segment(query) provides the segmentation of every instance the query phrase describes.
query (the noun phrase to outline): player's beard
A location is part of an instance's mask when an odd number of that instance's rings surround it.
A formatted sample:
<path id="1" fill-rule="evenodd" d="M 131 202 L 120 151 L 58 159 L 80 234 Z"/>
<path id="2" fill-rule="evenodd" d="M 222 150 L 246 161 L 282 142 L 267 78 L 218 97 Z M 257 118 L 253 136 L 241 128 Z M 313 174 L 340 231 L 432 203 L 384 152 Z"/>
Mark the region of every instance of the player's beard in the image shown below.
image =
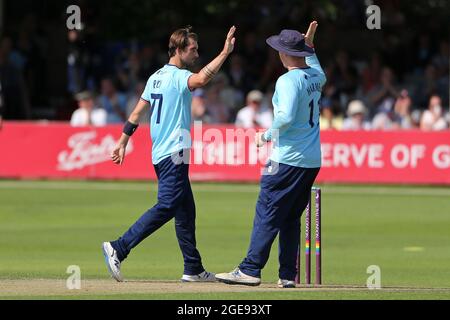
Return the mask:
<path id="1" fill-rule="evenodd" d="M 195 66 L 195 64 L 196 60 L 194 58 L 193 60 L 181 59 L 182 65 L 183 63 L 184 68 L 191 68 Z"/>

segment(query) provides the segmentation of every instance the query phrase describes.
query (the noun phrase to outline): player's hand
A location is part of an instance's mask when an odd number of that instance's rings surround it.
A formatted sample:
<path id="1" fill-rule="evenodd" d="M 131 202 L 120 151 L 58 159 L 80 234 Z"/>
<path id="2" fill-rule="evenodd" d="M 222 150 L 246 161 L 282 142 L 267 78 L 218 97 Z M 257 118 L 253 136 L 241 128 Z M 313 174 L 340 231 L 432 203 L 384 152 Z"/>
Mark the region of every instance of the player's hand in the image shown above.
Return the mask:
<path id="1" fill-rule="evenodd" d="M 230 29 L 227 36 L 224 47 L 223 52 L 228 55 L 232 53 L 233 52 L 236 39 L 235 40 L 234 34 L 236 30 L 236 27 L 234 26 L 230 28 Z"/>
<path id="2" fill-rule="evenodd" d="M 255 136 L 255 143 L 258 148 L 260 148 L 264 146 L 266 142 L 262 139 L 262 137 L 264 133 L 262 132 L 257 132 Z"/>
<path id="3" fill-rule="evenodd" d="M 318 26 L 318 22 L 317 21 L 313 21 L 310 25 L 308 30 L 305 36 L 305 41 L 306 45 L 312 48 L 314 47 L 314 39 L 316 31 Z"/>
<path id="4" fill-rule="evenodd" d="M 118 165 L 122 165 L 124 161 L 125 157 L 126 146 L 122 145 L 119 145 L 115 147 L 111 154 L 111 158 L 114 163 Z"/>

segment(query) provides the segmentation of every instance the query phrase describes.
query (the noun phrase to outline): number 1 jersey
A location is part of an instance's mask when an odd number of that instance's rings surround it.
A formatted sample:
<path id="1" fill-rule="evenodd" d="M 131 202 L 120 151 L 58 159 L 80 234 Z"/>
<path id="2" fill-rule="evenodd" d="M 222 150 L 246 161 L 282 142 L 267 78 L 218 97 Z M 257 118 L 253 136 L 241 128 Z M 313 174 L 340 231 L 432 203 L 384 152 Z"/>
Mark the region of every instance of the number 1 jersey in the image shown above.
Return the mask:
<path id="1" fill-rule="evenodd" d="M 326 77 L 315 54 L 306 58 L 306 62 L 309 67 L 304 69 L 294 69 L 286 73 L 279 78 L 277 82 L 273 98 L 274 114 L 274 121 L 266 136 L 271 136 L 274 143 L 274 147 L 271 159 L 276 162 L 297 167 L 310 168 L 317 168 L 321 167 L 320 126 L 319 122 L 320 114 L 320 102 L 323 86 L 326 82 Z M 275 134 L 278 130 L 278 142 Z"/>

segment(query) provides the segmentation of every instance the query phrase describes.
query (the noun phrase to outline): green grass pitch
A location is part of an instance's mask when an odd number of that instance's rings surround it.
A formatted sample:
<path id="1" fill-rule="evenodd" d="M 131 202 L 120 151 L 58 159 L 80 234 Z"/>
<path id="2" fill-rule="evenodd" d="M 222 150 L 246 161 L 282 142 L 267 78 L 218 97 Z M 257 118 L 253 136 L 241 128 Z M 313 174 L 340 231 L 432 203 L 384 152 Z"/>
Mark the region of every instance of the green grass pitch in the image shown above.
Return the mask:
<path id="1" fill-rule="evenodd" d="M 270 259 L 262 275 L 264 286 L 251 291 L 229 290 L 226 285 L 218 284 L 209 293 L 208 288 L 191 292 L 176 289 L 183 271 L 182 258 L 176 239 L 173 220 L 147 239 L 131 253 L 122 268 L 125 279 L 138 282 L 147 281 L 155 287 L 158 281 L 166 281 L 174 287 L 173 291 L 145 292 L 145 283 L 140 285 L 144 291 L 135 291 L 131 285 L 128 293 L 112 282 L 106 270 L 101 251 L 101 243 L 118 237 L 143 213 L 155 203 L 157 185 L 153 183 L 121 182 L 79 182 L 0 181 L 0 299 L 222 299 L 450 299 L 450 188 L 393 186 L 348 186 L 322 185 L 323 198 L 322 211 L 323 282 L 330 290 L 299 290 L 293 291 L 276 289 L 278 248 L 276 241 L 273 246 Z M 192 184 L 197 207 L 197 242 L 205 267 L 211 272 L 227 272 L 235 268 L 245 256 L 249 241 L 258 189 L 258 185 L 222 184 Z M 118 290 L 59 291 L 35 289 L 36 279 L 66 281 L 66 268 L 71 265 L 80 265 L 83 280 L 109 283 Z M 368 277 L 367 268 L 375 264 L 381 268 L 381 290 L 368 290 L 364 288 Z M 20 280 L 23 286 L 12 292 L 1 286 L 12 280 Z M 353 290 L 337 289 L 341 287 L 355 286 Z"/>

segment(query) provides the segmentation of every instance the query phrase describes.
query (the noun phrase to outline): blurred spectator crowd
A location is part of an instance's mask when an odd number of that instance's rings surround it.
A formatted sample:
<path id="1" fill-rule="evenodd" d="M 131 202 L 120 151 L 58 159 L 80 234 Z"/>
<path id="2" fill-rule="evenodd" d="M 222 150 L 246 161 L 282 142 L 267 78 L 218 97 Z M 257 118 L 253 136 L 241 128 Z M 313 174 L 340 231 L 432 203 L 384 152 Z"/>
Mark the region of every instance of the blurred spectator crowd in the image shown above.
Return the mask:
<path id="1" fill-rule="evenodd" d="M 342 50 L 338 51 L 333 59 L 320 57 L 328 79 L 321 102 L 321 129 L 326 130 L 385 130 L 418 129 L 429 131 L 446 130 L 450 127 L 449 98 L 449 42 L 441 38 L 435 48 L 427 36 L 421 36 L 418 49 L 412 52 L 414 63 L 410 72 L 402 75 L 402 82 L 392 68 L 385 63 L 381 53 L 375 52 L 365 61 L 353 61 L 347 52 Z M 277 78 L 285 71 L 279 62 L 276 53 L 258 42 L 254 33 L 249 32 L 242 38 L 242 45 L 231 57 L 224 69 L 213 80 L 207 88 L 197 90 L 193 93 L 192 112 L 192 120 L 212 124 L 226 124 L 233 123 L 242 127 L 270 127 L 273 116 L 272 98 Z M 158 52 L 153 46 L 144 46 L 140 48 L 124 48 L 117 54 L 114 74 L 99 78 L 99 96 L 94 104 L 106 112 L 105 123 L 122 123 L 130 114 L 144 89 L 147 78 L 168 61 L 164 51 Z M 69 55 L 68 89 L 74 94 L 83 89 L 96 90 L 95 79 L 90 78 L 88 65 L 83 65 L 83 54 L 78 51 L 77 46 L 73 44 L 73 50 Z M 75 34 L 68 39 L 77 39 Z"/>
<path id="2" fill-rule="evenodd" d="M 399 129 L 448 130 L 450 126 L 449 97 L 449 69 L 450 52 L 448 39 L 432 37 L 423 32 L 402 52 L 408 52 L 409 65 L 406 71 L 397 69 L 395 63 L 403 57 L 382 48 L 363 59 L 356 59 L 346 50 L 338 50 L 331 56 L 318 53 L 328 81 L 324 88 L 321 103 L 321 129 L 326 130 L 394 130 Z M 149 76 L 165 64 L 168 60 L 165 46 L 160 43 L 141 44 L 134 41 L 114 47 L 100 48 L 77 31 L 68 31 L 67 66 L 65 79 L 67 92 L 74 100 L 56 120 L 71 120 L 73 125 L 104 125 L 124 122 L 138 101 Z M 236 50 L 222 70 L 205 89 L 196 90 L 193 94 L 192 119 L 211 124 L 235 124 L 242 127 L 270 127 L 273 115 L 272 98 L 277 78 L 285 72 L 275 51 L 270 49 L 251 29 L 240 34 Z M 0 108 L 5 119 L 31 119 L 31 104 L 40 103 L 39 98 L 46 89 L 42 87 L 43 67 L 45 63 L 45 48 L 31 21 L 25 21 L 17 37 L 3 36 L 0 40 Z M 208 62 L 206 57 L 198 63 L 197 69 Z M 209 49 L 204 42 L 200 42 L 200 51 Z"/>
<path id="3" fill-rule="evenodd" d="M 326 65 L 327 83 L 323 90 L 322 102 L 321 127 L 325 129 L 350 130 L 383 130 L 420 129 L 426 131 L 436 131 L 448 129 L 450 124 L 449 99 L 449 69 L 450 53 L 448 40 L 441 39 L 436 50 L 432 49 L 430 38 L 425 35 L 420 38 L 419 47 L 411 50 L 414 62 L 410 72 L 403 74 L 401 82 L 391 66 L 386 65 L 380 53 L 374 52 L 368 61 L 358 64 L 353 63 L 345 51 L 339 51 L 336 55 L 335 60 Z"/>

